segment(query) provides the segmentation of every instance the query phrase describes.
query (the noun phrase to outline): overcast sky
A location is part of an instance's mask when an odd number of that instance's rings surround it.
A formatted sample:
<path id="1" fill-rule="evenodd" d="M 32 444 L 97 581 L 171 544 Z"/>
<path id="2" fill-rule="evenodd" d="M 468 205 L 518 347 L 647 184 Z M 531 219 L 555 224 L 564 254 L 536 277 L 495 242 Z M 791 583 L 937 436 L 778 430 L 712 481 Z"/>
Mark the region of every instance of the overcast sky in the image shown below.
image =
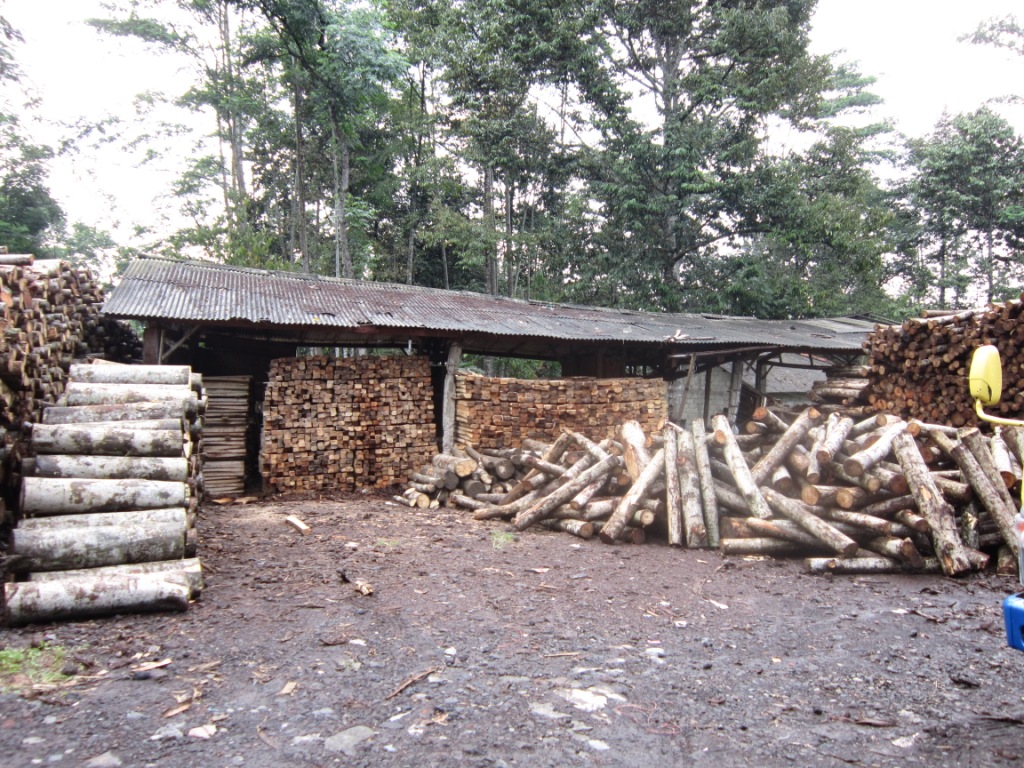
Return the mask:
<path id="1" fill-rule="evenodd" d="M 1015 13 L 1024 17 L 1024 3 L 1016 0 L 820 0 L 813 27 L 813 49 L 820 54 L 844 50 L 843 59 L 858 62 L 862 72 L 879 78 L 873 90 L 885 99 L 878 116 L 891 118 L 899 131 L 911 136 L 927 135 L 945 110 L 952 114 L 974 110 L 988 100 L 1016 92 L 1024 94 L 1024 57 L 956 41 L 987 18 Z M 191 75 L 129 40 L 102 38 L 82 22 L 88 17 L 105 15 L 98 0 L 0 0 L 0 11 L 24 36 L 26 41 L 17 54 L 31 86 L 42 101 L 36 112 L 41 120 L 71 123 L 82 116 L 97 121 L 110 114 L 134 117 L 134 95 L 151 89 L 180 93 Z M 174 206 L 163 196 L 175 172 L 175 158 L 138 169 L 136 156 L 102 150 L 54 161 L 50 185 L 72 221 L 78 220 L 115 231 L 123 239 L 134 221 L 148 223 Z M 1024 133 L 1024 108 L 999 106 L 999 110 Z M 62 133 L 55 126 L 38 139 L 56 144 Z"/>

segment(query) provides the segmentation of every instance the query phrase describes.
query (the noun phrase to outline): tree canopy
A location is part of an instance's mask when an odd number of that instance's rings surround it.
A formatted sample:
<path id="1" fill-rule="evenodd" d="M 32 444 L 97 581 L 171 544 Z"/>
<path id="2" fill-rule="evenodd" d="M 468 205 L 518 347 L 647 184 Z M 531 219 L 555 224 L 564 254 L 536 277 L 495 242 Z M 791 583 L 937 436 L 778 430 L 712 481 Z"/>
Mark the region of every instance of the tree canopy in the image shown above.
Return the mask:
<path id="1" fill-rule="evenodd" d="M 131 0 L 90 22 L 100 34 L 131 38 L 190 64 L 192 80 L 169 98 L 208 120 L 208 135 L 174 190 L 190 223 L 151 247 L 245 264 L 609 306 L 747 314 L 773 318 L 904 311 L 921 304 L 951 305 L 1018 291 L 1024 212 L 1020 138 L 992 107 L 943 118 L 930 136 L 900 141 L 886 124 L 871 120 L 874 79 L 849 62 L 809 52 L 809 34 L 816 0 L 180 0 Z M 59 208 L 45 193 L 46 150 L 16 136 L 7 123 L 6 156 L 23 158 L 0 196 L 0 225 L 31 239 L 60 220 Z M 1012 18 L 983 23 L 968 40 L 1020 51 L 1020 25 Z M 10 26 L 0 25 L 0 78 L 17 78 Z"/>

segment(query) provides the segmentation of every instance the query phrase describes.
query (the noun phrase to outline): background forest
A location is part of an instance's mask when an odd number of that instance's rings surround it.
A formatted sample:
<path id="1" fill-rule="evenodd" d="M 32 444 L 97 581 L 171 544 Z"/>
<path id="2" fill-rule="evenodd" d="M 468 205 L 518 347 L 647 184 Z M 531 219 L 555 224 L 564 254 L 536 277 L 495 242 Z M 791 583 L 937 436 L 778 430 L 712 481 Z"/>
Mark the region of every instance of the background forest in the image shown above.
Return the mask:
<path id="1" fill-rule="evenodd" d="M 870 78 L 839 58 L 812 55 L 807 44 L 815 0 L 373 0 L 140 0 L 110 5 L 107 16 L 90 21 L 97 35 L 138 40 L 190 63 L 194 79 L 178 93 L 142 95 L 141 101 L 165 99 L 209 122 L 175 188 L 183 226 L 154 240 L 144 251 L 215 259 L 234 264 L 475 291 L 524 298 L 655 310 L 716 312 L 777 318 L 869 313 L 898 318 L 922 306 L 956 308 L 1019 294 L 1024 280 L 1024 144 L 1011 125 L 990 107 L 942 118 L 929 135 L 910 139 L 864 117 L 877 101 Z M 46 165 L 60 148 L 40 146 L 24 129 L 11 100 L 0 114 L 0 240 L 13 250 L 86 259 L 118 248 L 108 234 L 83 224 L 68 225 L 47 186 Z M 116 141 L 150 153 L 181 139 L 173 125 L 79 125 L 73 142 Z M 1024 53 L 1024 27 L 1007 17 L 964 31 L 968 41 Z M 0 18 L 0 80 L 17 90 L 19 32 Z"/>

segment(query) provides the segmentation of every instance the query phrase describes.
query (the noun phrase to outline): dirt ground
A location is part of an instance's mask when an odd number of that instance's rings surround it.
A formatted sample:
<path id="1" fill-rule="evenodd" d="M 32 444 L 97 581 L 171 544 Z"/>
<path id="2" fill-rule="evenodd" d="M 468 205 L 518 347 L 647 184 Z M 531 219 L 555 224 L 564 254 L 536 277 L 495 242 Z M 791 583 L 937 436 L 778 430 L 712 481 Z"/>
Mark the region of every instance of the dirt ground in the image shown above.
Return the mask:
<path id="1" fill-rule="evenodd" d="M 678 551 L 658 543 L 612 546 L 536 529 L 512 536 L 503 522 L 476 522 L 460 511 L 412 511 L 374 496 L 209 506 L 200 525 L 207 589 L 186 614 L 136 616 L 0 631 L 0 643 L 10 649 L 43 642 L 72 648 L 69 679 L 54 691 L 43 688 L 0 693 L 0 766 L 159 766 L 163 768 L 238 766 L 716 766 L 968 766 L 1019 765 L 1024 754 L 1024 655 L 1005 647 L 1000 604 L 1016 580 L 983 575 L 957 580 L 923 576 L 822 577 L 803 574 L 799 562 L 724 558 L 716 551 Z M 292 513 L 313 527 L 304 537 L 283 521 Z"/>

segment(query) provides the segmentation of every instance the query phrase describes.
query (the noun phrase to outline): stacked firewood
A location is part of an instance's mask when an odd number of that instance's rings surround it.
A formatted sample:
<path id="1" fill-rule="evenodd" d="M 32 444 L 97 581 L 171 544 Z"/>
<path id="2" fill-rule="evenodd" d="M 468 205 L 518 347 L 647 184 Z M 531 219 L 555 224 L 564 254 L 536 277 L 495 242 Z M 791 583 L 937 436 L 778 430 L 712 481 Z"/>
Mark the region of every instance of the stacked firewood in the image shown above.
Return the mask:
<path id="1" fill-rule="evenodd" d="M 109 364 L 71 365 L 69 384 L 57 405 L 44 410 L 42 423 L 26 425 L 32 456 L 21 460 L 20 516 L 8 542 L 7 569 L 22 580 L 5 583 L 5 620 L 11 625 L 115 613 L 157 610 L 184 610 L 201 587 L 195 526 L 202 478 L 198 457 L 200 414 L 204 406 L 200 381 L 187 366 L 126 366 Z"/>
<path id="2" fill-rule="evenodd" d="M 809 570 L 836 572 L 940 571 L 951 576 L 985 567 L 995 552 L 1002 572 L 1015 569 L 1014 506 L 1009 489 L 1020 480 L 1013 470 L 1024 456 L 1024 430 L 1007 430 L 989 440 L 975 429 L 960 430 L 880 415 L 858 421 L 837 411 L 826 416 L 812 406 L 789 420 L 763 407 L 739 436 L 724 416 L 713 417 L 710 431 L 699 418 L 686 430 L 671 424 L 648 436 L 637 422 L 625 422 L 615 439 L 598 443 L 569 430 L 549 446 L 528 445 L 518 451 L 480 452 L 467 445 L 463 454 L 436 457 L 432 466 L 421 471 L 400 500 L 411 505 L 429 506 L 432 500 L 471 509 L 477 519 L 507 518 L 518 531 L 538 523 L 587 538 L 598 531 L 605 542 L 640 541 L 655 531 L 673 545 L 720 547 L 724 553 L 735 555 L 807 556 Z M 471 492 L 467 479 L 493 478 L 498 459 L 510 462 L 517 474 L 485 491 Z"/>
<path id="3" fill-rule="evenodd" d="M 352 490 L 361 487 L 387 487 L 406 482 L 409 468 L 429 460 L 436 447 L 432 385 L 428 357 L 380 357 L 364 355 L 350 358 L 306 357 L 273 360 L 264 401 L 261 461 L 264 484 L 274 492 L 295 491 Z"/>
<path id="4" fill-rule="evenodd" d="M 456 379 L 456 442 L 488 450 L 514 447 L 512 440 L 526 434 L 537 439 L 555 440 L 564 428 L 595 437 L 612 437 L 626 414 L 639 421 L 646 429 L 653 429 L 666 418 L 666 385 L 663 380 L 634 378 L 612 379 L 583 378 L 526 380 L 506 378 L 495 378 L 460 373 Z"/>
<path id="5" fill-rule="evenodd" d="M 875 409 L 929 422 L 961 426 L 977 424 L 967 380 L 972 355 L 976 347 L 991 343 L 999 349 L 1004 368 L 1004 389 L 1002 401 L 995 412 L 1018 417 L 1024 410 L 1024 325 L 1021 321 L 1022 301 L 1015 300 L 982 308 L 949 314 L 926 313 L 926 317 L 909 319 L 900 326 L 876 328 L 866 345 L 869 356 L 871 388 L 869 399 Z"/>
<path id="6" fill-rule="evenodd" d="M 205 376 L 204 381 L 204 390 L 209 400 L 203 426 L 203 474 L 207 495 L 212 498 L 236 496 L 245 492 L 246 472 L 245 461 L 247 453 L 248 433 L 251 425 L 250 412 L 250 402 L 251 376 Z"/>

